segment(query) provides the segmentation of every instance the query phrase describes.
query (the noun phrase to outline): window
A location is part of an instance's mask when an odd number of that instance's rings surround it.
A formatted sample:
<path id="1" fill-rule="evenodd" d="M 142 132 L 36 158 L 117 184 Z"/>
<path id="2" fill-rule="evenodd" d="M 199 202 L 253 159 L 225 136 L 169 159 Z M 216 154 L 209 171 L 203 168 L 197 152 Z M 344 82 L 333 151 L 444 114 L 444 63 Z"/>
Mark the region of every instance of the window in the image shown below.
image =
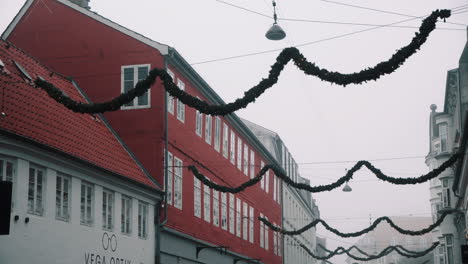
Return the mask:
<path id="1" fill-rule="evenodd" d="M 234 195 L 230 193 L 229 196 L 229 229 L 230 233 L 235 234 L 235 218 L 234 214 L 235 214 L 234 208 L 235 204 L 235 199 Z"/>
<path id="2" fill-rule="evenodd" d="M 269 240 L 268 236 L 269 230 L 268 226 L 264 225 L 265 230 L 264 232 L 265 238 L 264 245 L 266 250 L 270 249 L 269 248 Z M 268 217 L 265 216 L 265 219 L 268 220 Z"/>
<path id="3" fill-rule="evenodd" d="M 244 174 L 248 176 L 249 174 L 249 158 L 248 153 L 249 155 L 248 145 L 246 144 L 244 144 L 244 158 L 243 163 L 244 167 L 243 172 L 244 170 Z"/>
<path id="4" fill-rule="evenodd" d="M 128 197 L 129 196 L 122 195 L 121 202 L 121 232 L 124 234 L 129 234 L 131 233 L 131 229 L 132 209 L 132 198 Z"/>
<path id="5" fill-rule="evenodd" d="M 183 168 L 183 164 L 182 160 L 181 160 L 176 157 L 174 159 L 174 166 L 175 164 L 174 173 L 175 171 L 174 178 L 174 206 L 179 209 L 182 209 L 182 192 Z"/>
<path id="6" fill-rule="evenodd" d="M 94 222 L 94 186 L 91 184 L 82 181 L 81 186 L 80 207 L 80 222 L 82 225 L 86 225 L 91 226 Z"/>
<path id="7" fill-rule="evenodd" d="M 138 81 L 145 79 L 148 75 L 149 70 L 150 66 L 148 63 L 143 65 L 122 66 L 122 93 L 125 93 L 134 88 Z M 150 106 L 150 88 L 146 93 L 141 96 L 135 98 L 130 102 L 124 105 L 122 108 L 139 108 L 146 107 Z"/>
<path id="8" fill-rule="evenodd" d="M 275 255 L 278 255 L 278 250 L 277 245 L 278 247 L 277 238 L 277 232 L 273 232 L 273 250 Z"/>
<path id="9" fill-rule="evenodd" d="M 168 92 L 166 92 L 167 96 L 167 109 L 170 114 L 174 114 L 174 98 L 171 96 L 170 96 Z M 175 76 L 173 72 L 168 69 L 167 68 L 167 72 L 171 77 L 174 83 L 175 83 Z"/>
<path id="10" fill-rule="evenodd" d="M 255 154 L 253 150 L 251 150 L 250 153 L 250 178 L 254 178 L 256 176 L 255 173 Z"/>
<path id="11" fill-rule="evenodd" d="M 215 226 L 219 226 L 219 192 L 215 190 L 213 190 L 213 223 Z"/>
<path id="12" fill-rule="evenodd" d="M 240 199 L 240 198 L 237 197 L 236 204 L 236 235 L 239 237 L 241 237 L 242 229 L 242 222 L 241 209 L 242 203 Z"/>
<path id="13" fill-rule="evenodd" d="M 450 207 L 451 205 L 451 191 L 449 187 L 449 180 L 447 179 L 443 179 L 442 182 L 442 204 L 444 208 Z"/>
<path id="14" fill-rule="evenodd" d="M 214 138 L 214 149 L 219 152 L 220 150 L 220 145 L 221 127 L 221 121 L 219 117 L 216 117 L 215 120 Z"/>
<path id="15" fill-rule="evenodd" d="M 167 163 L 168 168 L 167 169 L 168 173 L 167 182 L 168 180 L 167 187 L 167 200 L 168 204 L 172 205 L 173 203 L 173 170 L 174 172 L 173 165 L 173 154 L 169 152 L 167 152 L 168 154 L 168 165 Z"/>
<path id="16" fill-rule="evenodd" d="M 196 110 L 196 134 L 201 137 L 202 137 L 203 123 L 203 114 Z"/>
<path id="17" fill-rule="evenodd" d="M 269 185 L 270 171 L 268 170 L 265 174 L 265 190 L 267 194 L 269 191 Z"/>
<path id="18" fill-rule="evenodd" d="M 249 209 L 249 223 L 250 221 L 249 230 L 249 241 L 250 243 L 254 243 L 254 208 L 250 206 Z"/>
<path id="19" fill-rule="evenodd" d="M 426 240 L 425 237 L 422 237 L 419 242 L 420 242 L 420 249 L 425 250 L 427 246 Z"/>
<path id="20" fill-rule="evenodd" d="M 260 247 L 263 248 L 264 248 L 264 223 L 262 222 L 260 222 L 260 226 L 259 230 L 260 234 L 259 236 L 260 240 Z M 260 213 L 260 217 L 264 217 L 262 213 Z"/>
<path id="21" fill-rule="evenodd" d="M 233 131 L 231 129 L 230 140 L 230 160 L 232 164 L 235 164 L 235 141 L 236 137 Z"/>
<path id="22" fill-rule="evenodd" d="M 194 178 L 194 214 L 196 217 L 201 218 L 201 185 L 200 180 L 198 180 L 195 176 Z"/>
<path id="23" fill-rule="evenodd" d="M 114 212 L 114 192 L 110 191 L 111 190 L 104 189 L 103 192 L 102 203 L 103 229 L 109 230 L 113 230 L 114 224 L 113 218 Z"/>
<path id="24" fill-rule="evenodd" d="M 244 240 L 248 240 L 248 235 L 249 231 L 248 229 L 249 219 L 248 215 L 249 211 L 249 208 L 246 202 L 243 202 L 243 213 L 242 217 L 243 221 L 243 238 Z"/>
<path id="25" fill-rule="evenodd" d="M 179 100 L 177 100 L 177 119 L 184 123 L 185 120 L 185 105 Z M 185 85 L 179 78 L 177 81 L 177 85 L 181 90 L 185 90 Z"/>
<path id="26" fill-rule="evenodd" d="M 264 189 L 264 186 L 266 174 L 263 174 L 265 175 L 261 178 L 260 183 L 261 190 L 262 189 Z M 262 160 L 260 163 L 260 171 L 265 165 L 263 161 Z"/>
<path id="27" fill-rule="evenodd" d="M 56 180 L 56 219 L 65 220 L 65 221 L 69 221 L 70 215 L 70 201 L 69 197 L 70 197 L 69 193 L 71 189 L 71 182 L 70 177 L 64 175 L 58 174 Z"/>
<path id="28" fill-rule="evenodd" d="M 447 131 L 447 123 L 440 123 L 439 125 L 438 123 L 439 133 L 441 148 L 441 152 L 446 152 L 448 148 L 447 145 L 448 138 Z"/>
<path id="29" fill-rule="evenodd" d="M 273 200 L 276 201 L 277 199 L 277 179 L 275 174 L 274 173 L 272 177 L 273 181 Z"/>
<path id="30" fill-rule="evenodd" d="M 453 235 L 444 235 L 445 240 L 446 244 L 446 263 L 449 264 L 454 264 L 453 249 Z"/>
<path id="31" fill-rule="evenodd" d="M 228 150 L 229 130 L 227 124 L 223 124 L 223 141 L 222 139 L 223 145 L 223 155 L 226 159 L 228 156 Z"/>
<path id="32" fill-rule="evenodd" d="M 242 171 L 242 141 L 240 137 L 238 137 L 237 146 L 237 168 Z"/>
<path id="33" fill-rule="evenodd" d="M 31 166 L 29 170 L 28 196 L 28 213 L 33 214 L 39 215 L 43 215 L 43 203 L 44 187 L 43 189 L 44 183 L 44 176 L 45 172 L 42 168 Z"/>
<path id="34" fill-rule="evenodd" d="M 138 236 L 141 238 L 146 239 L 148 234 L 148 204 L 143 202 L 139 201 L 138 210 Z"/>
<path id="35" fill-rule="evenodd" d="M 211 145 L 212 143 L 212 116 L 208 115 L 204 116 L 206 117 L 205 136 L 205 141 L 209 144 Z"/>
<path id="36" fill-rule="evenodd" d="M 221 193 L 221 225 L 222 229 L 227 230 L 227 194 L 225 193 Z"/>
<path id="37" fill-rule="evenodd" d="M 445 246 L 444 244 L 440 244 L 439 247 L 439 264 L 443 264 L 447 263 L 445 261 Z"/>
<path id="38" fill-rule="evenodd" d="M 211 209 L 210 205 L 211 203 L 210 188 L 206 185 L 204 185 L 204 219 L 206 222 L 210 222 L 211 220 Z"/>
<path id="39" fill-rule="evenodd" d="M 14 170 L 13 162 L 10 161 L 2 158 L 1 160 L 0 158 L 0 181 L 6 181 L 13 182 L 13 178 Z"/>

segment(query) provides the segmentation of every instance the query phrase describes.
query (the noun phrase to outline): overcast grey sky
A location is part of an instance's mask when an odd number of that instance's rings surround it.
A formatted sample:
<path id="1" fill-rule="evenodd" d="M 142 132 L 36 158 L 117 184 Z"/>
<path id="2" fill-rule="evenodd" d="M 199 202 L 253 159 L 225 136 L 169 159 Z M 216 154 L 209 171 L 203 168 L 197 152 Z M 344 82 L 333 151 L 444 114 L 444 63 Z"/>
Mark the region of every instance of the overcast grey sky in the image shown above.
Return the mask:
<path id="1" fill-rule="evenodd" d="M 301 175 L 310 179 L 313 185 L 330 183 L 343 175 L 354 163 L 306 164 L 327 161 L 347 161 L 410 157 L 418 157 L 398 160 L 377 161 L 373 163 L 391 176 L 412 177 L 427 172 L 423 157 L 428 153 L 428 121 L 430 104 L 435 103 L 442 109 L 447 71 L 456 67 L 466 40 L 466 27 L 445 23 L 438 23 L 438 27 L 463 29 L 459 30 L 436 30 L 430 35 L 426 44 L 397 71 L 376 81 L 361 85 L 350 85 L 344 88 L 321 81 L 314 77 L 306 76 L 290 63 L 281 75 L 278 84 L 245 110 L 239 111 L 238 115 L 279 133 L 300 166 Z M 369 28 L 360 26 L 284 21 L 279 22 L 288 34 L 285 40 L 275 42 L 264 38 L 265 32 L 272 23 L 271 19 L 212 0 L 183 1 L 125 0 L 90 0 L 91 10 L 152 39 L 174 47 L 192 64 L 222 58 L 283 48 L 289 46 L 325 39 Z M 366 170 L 362 170 L 350 184 L 354 191 L 345 194 L 339 190 L 315 195 L 323 219 L 329 219 L 332 225 L 342 231 L 355 231 L 369 225 L 369 214 L 373 219 L 386 215 L 430 215 L 428 184 L 403 187 L 380 182 Z M 382 28 L 299 47 L 308 60 L 328 69 L 344 72 L 355 72 L 387 59 L 398 49 L 410 42 L 417 28 Z M 194 64 L 195 68 L 225 101 L 232 101 L 266 76 L 279 51 L 208 63 Z M 354 8 L 318 0 L 302 0 L 286 1 L 278 0 L 279 18 L 286 18 L 378 24 L 387 24 L 407 19 L 408 17 Z M 428 15 L 434 9 L 451 8 L 467 4 L 467 0 L 396 0 L 390 1 L 348 0 L 344 3 L 418 16 Z M 0 31 L 3 31 L 24 2 L 17 0 L 2 0 L 0 12 Z M 267 0 L 225 0 L 226 2 L 271 15 L 271 2 Z M 318 233 L 326 237 L 329 249 L 348 245 L 357 239 L 340 239 L 320 227 Z M 452 16 L 446 21 L 468 24 L 468 12 Z M 422 20 L 416 20 L 398 25 L 419 26 Z M 332 258 L 333 263 L 344 263 L 344 257 Z"/>

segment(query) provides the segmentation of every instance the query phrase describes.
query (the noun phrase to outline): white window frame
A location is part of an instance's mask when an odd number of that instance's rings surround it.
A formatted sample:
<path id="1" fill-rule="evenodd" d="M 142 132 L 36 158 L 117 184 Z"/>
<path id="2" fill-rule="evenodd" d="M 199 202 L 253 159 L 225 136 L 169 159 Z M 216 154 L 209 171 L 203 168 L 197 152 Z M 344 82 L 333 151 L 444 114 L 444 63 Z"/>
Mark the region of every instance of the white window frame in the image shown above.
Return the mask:
<path id="1" fill-rule="evenodd" d="M 124 86 L 125 79 L 124 78 L 124 73 L 125 69 L 132 68 L 134 69 L 133 88 L 137 84 L 139 80 L 138 77 L 138 68 L 143 67 L 147 67 L 148 71 L 148 75 L 151 68 L 151 64 L 140 64 L 136 65 L 129 65 L 121 66 L 121 91 L 122 95 L 125 91 Z M 122 105 L 121 108 L 123 110 L 131 109 L 135 109 L 150 108 L 151 106 L 151 89 L 148 89 L 146 93 L 147 93 L 148 103 L 147 105 L 139 105 L 138 102 L 138 98 L 140 97 L 135 97 L 133 100 L 133 104 L 132 106 L 128 106 Z"/>
<path id="2" fill-rule="evenodd" d="M 221 197 L 221 228 L 225 230 L 229 229 L 228 228 L 228 223 L 227 206 L 228 208 L 227 193 L 220 193 Z"/>
<path id="3" fill-rule="evenodd" d="M 174 113 L 174 97 L 170 96 L 168 92 L 166 92 L 167 96 L 167 109 L 169 113 L 173 115 Z M 167 72 L 171 77 L 174 83 L 176 83 L 175 75 L 170 69 L 166 69 Z"/>
<path id="4" fill-rule="evenodd" d="M 14 162 L 13 161 L 13 160 L 6 158 L 0 156 L 0 181 L 8 181 L 14 183 L 16 179 L 15 178 L 16 167 Z"/>
<path id="5" fill-rule="evenodd" d="M 104 188 L 102 194 L 102 227 L 104 230 L 108 230 L 112 231 L 114 228 L 114 212 L 115 196 L 114 192 L 108 189 Z"/>
<path id="6" fill-rule="evenodd" d="M 241 212 L 242 210 L 241 205 L 242 207 L 242 202 L 239 197 L 236 197 L 236 233 L 237 237 L 241 237 L 242 235 L 242 217 Z"/>
<path id="7" fill-rule="evenodd" d="M 243 163 L 244 167 L 243 170 L 245 175 L 248 176 L 249 174 L 249 149 L 247 144 L 244 144 L 244 158 Z"/>
<path id="8" fill-rule="evenodd" d="M 80 223 L 81 225 L 92 226 L 94 223 L 94 200 L 95 202 L 94 194 L 95 190 L 94 189 L 94 185 L 90 183 L 83 181 L 81 181 L 80 192 Z M 83 189 L 84 191 L 84 198 L 83 195 Z"/>
<path id="9" fill-rule="evenodd" d="M 148 237 L 148 220 L 149 208 L 149 204 L 145 202 L 139 201 L 138 202 L 138 237 L 142 239 L 147 239 Z"/>
<path id="10" fill-rule="evenodd" d="M 254 209 L 251 205 L 249 208 L 249 241 L 250 243 L 254 243 Z"/>
<path id="11" fill-rule="evenodd" d="M 167 167 L 168 165 L 167 171 L 168 175 L 167 180 L 167 191 L 166 198 L 169 205 L 172 205 L 173 203 L 173 173 L 174 175 L 173 159 L 174 157 L 172 153 L 168 151 L 168 160 Z"/>
<path id="12" fill-rule="evenodd" d="M 242 205 L 243 205 L 242 216 L 243 224 L 242 228 L 243 232 L 243 236 L 242 236 L 244 240 L 248 240 L 248 234 L 249 232 L 248 227 L 249 221 L 248 212 L 249 214 L 248 208 L 249 208 L 246 202 L 243 202 Z"/>
<path id="13" fill-rule="evenodd" d="M 215 226 L 219 226 L 219 215 L 220 217 L 219 210 L 219 192 L 215 190 L 212 191 L 213 201 L 212 207 L 213 213 L 213 223 Z"/>
<path id="14" fill-rule="evenodd" d="M 223 147 L 222 154 L 223 152 L 223 157 L 228 158 L 229 154 L 229 129 L 227 124 L 225 123 L 223 123 L 223 136 L 222 143 Z"/>
<path id="15" fill-rule="evenodd" d="M 195 131 L 198 136 L 201 137 L 202 137 L 203 129 L 203 113 L 202 113 L 197 110 L 196 111 L 196 127 Z"/>
<path id="16" fill-rule="evenodd" d="M 30 165 L 29 171 L 28 190 L 28 213 L 40 216 L 42 216 L 44 212 L 44 205 L 46 181 L 46 170 L 40 166 Z"/>
<path id="17" fill-rule="evenodd" d="M 277 249 L 278 251 L 277 244 L 278 246 L 277 239 L 277 232 L 273 232 L 273 247 L 274 255 L 278 255 Z"/>
<path id="18" fill-rule="evenodd" d="M 55 201 L 56 207 L 56 211 L 55 215 L 56 219 L 68 222 L 70 220 L 71 204 L 71 177 L 61 173 L 57 173 L 56 180 L 56 203 Z"/>
<path id="19" fill-rule="evenodd" d="M 174 207 L 180 209 L 182 209 L 183 199 L 183 161 L 180 159 L 174 156 L 174 166 L 175 164 L 174 171 Z"/>
<path id="20" fill-rule="evenodd" d="M 208 115 L 205 115 L 205 140 L 210 146 L 212 143 L 212 133 L 213 129 L 212 124 L 212 116 Z"/>
<path id="21" fill-rule="evenodd" d="M 230 133 L 230 162 L 235 165 L 236 155 L 235 157 L 236 147 L 235 143 L 236 137 L 236 136 L 233 130 L 231 130 Z"/>
<path id="22" fill-rule="evenodd" d="M 265 237 L 264 244 L 266 250 L 269 250 L 269 236 L 268 238 L 269 234 L 268 236 L 269 232 L 269 230 L 268 226 L 264 225 L 265 230 L 264 233 Z M 265 216 L 265 218 L 268 222 L 268 217 Z"/>
<path id="23" fill-rule="evenodd" d="M 197 179 L 194 175 L 194 216 L 201 218 L 201 183 L 199 179 Z"/>
<path id="24" fill-rule="evenodd" d="M 237 168 L 242 171 L 242 158 L 243 154 L 242 149 L 242 139 L 239 137 L 238 136 L 237 143 Z"/>
<path id="25" fill-rule="evenodd" d="M 220 152 L 220 147 L 221 129 L 221 121 L 220 117 L 215 117 L 214 134 L 214 141 L 213 146 L 214 144 L 214 149 L 218 152 Z"/>
<path id="26" fill-rule="evenodd" d="M 260 181 L 260 187 L 263 191 L 264 190 L 265 180 L 266 174 L 264 174 Z M 265 164 L 262 160 L 260 163 L 260 170 L 264 168 L 263 167 L 265 166 Z"/>
<path id="27" fill-rule="evenodd" d="M 259 236 L 260 240 L 259 238 L 260 247 L 263 248 L 264 248 L 264 223 L 260 221 L 260 225 L 259 232 L 260 232 Z M 263 218 L 264 216 L 261 212 L 259 216 Z"/>
<path id="28" fill-rule="evenodd" d="M 269 182 L 270 176 L 270 170 L 268 170 L 265 175 L 265 189 L 266 193 L 269 193 L 269 184 L 270 180 Z"/>
<path id="29" fill-rule="evenodd" d="M 275 174 L 274 173 L 272 177 L 273 181 L 273 200 L 276 201 L 277 201 L 277 178 Z"/>
<path id="30" fill-rule="evenodd" d="M 204 191 L 203 200 L 204 204 L 203 205 L 204 216 L 204 220 L 209 223 L 211 222 L 211 192 L 210 188 L 206 185 L 203 185 L 203 193 Z"/>
<path id="31" fill-rule="evenodd" d="M 233 234 L 235 234 L 235 197 L 231 192 L 229 195 L 229 232 Z"/>
<path id="32" fill-rule="evenodd" d="M 256 176 L 255 173 L 255 153 L 251 148 L 250 153 L 250 177 L 251 179 L 255 177 Z"/>
<path id="33" fill-rule="evenodd" d="M 121 232 L 122 234 L 131 235 L 132 231 L 132 198 L 128 196 L 122 194 L 121 199 Z"/>
<path id="34" fill-rule="evenodd" d="M 185 105 L 179 100 L 177 100 L 177 119 L 183 123 L 185 122 Z M 177 84 L 178 88 L 184 91 L 185 91 L 185 85 L 183 81 L 179 79 L 177 79 Z"/>

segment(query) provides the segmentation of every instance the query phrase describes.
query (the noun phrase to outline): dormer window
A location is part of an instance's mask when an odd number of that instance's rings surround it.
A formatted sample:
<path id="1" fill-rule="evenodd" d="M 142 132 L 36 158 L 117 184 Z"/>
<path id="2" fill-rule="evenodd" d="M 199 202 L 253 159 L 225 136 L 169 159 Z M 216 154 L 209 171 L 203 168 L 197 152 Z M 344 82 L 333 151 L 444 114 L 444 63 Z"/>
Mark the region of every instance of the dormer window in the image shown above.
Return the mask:
<path id="1" fill-rule="evenodd" d="M 134 88 L 138 81 L 143 80 L 147 77 L 149 72 L 150 67 L 149 63 L 144 65 L 140 65 L 122 66 L 121 71 L 121 90 L 123 94 Z M 130 102 L 121 107 L 123 109 L 148 108 L 150 107 L 150 89 L 146 93 L 141 96 L 135 98 Z"/>

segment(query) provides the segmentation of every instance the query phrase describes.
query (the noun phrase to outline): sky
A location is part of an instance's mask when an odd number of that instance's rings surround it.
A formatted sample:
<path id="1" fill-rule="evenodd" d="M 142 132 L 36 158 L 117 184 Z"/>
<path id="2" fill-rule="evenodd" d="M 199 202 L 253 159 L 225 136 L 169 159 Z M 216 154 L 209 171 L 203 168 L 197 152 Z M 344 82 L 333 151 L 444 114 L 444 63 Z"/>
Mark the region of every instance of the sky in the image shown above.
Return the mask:
<path id="1" fill-rule="evenodd" d="M 265 77 L 279 52 L 283 48 L 296 45 L 308 60 L 324 68 L 345 73 L 359 71 L 389 58 L 396 50 L 409 43 L 422 20 L 418 19 L 399 24 L 410 28 L 383 27 L 358 33 L 353 32 L 372 28 L 368 26 L 280 20 L 285 18 L 318 21 L 346 22 L 381 25 L 407 20 L 408 16 L 392 14 L 348 6 L 359 6 L 415 16 L 426 16 L 436 9 L 453 8 L 468 4 L 465 0 L 397 0 L 389 1 L 349 0 L 338 2 L 315 0 L 277 1 L 279 22 L 288 35 L 283 41 L 272 41 L 265 38 L 265 33 L 272 23 L 272 19 L 260 14 L 272 15 L 272 6 L 269 0 L 202 0 L 192 1 L 176 0 L 166 1 L 144 0 L 90 0 L 91 10 L 147 37 L 176 48 L 180 53 L 226 102 L 233 101 Z M 436 104 L 441 111 L 443 107 L 447 71 L 458 67 L 458 62 L 467 38 L 468 8 L 466 13 L 455 14 L 446 21 L 466 26 L 439 22 L 436 27 L 456 29 L 452 30 L 439 29 L 434 31 L 419 51 L 394 73 L 361 85 L 349 85 L 345 87 L 330 84 L 305 74 L 290 63 L 281 74 L 278 82 L 253 104 L 236 113 L 241 117 L 277 132 L 283 140 L 299 165 L 301 175 L 311 180 L 312 185 L 332 183 L 358 160 L 380 160 L 371 162 L 390 176 L 403 177 L 415 177 L 428 171 L 424 161 L 429 149 L 429 105 Z M 369 225 L 369 221 L 378 217 L 402 215 L 430 216 L 429 185 L 397 186 L 377 180 L 369 171 L 362 169 L 349 184 L 354 190 L 346 194 L 339 189 L 330 192 L 313 194 L 323 219 L 328 220 L 333 227 L 345 232 L 357 231 Z M 4 31 L 24 2 L 17 0 L 2 0 L 0 12 L 0 32 Z M 349 246 L 358 239 L 339 238 L 320 227 L 316 232 L 327 239 L 327 248 L 334 249 L 339 246 Z M 331 261 L 337 264 L 344 263 L 344 257 L 334 257 Z M 235 8 L 233 4 L 246 9 Z M 258 55 L 240 56 L 253 53 Z"/>

